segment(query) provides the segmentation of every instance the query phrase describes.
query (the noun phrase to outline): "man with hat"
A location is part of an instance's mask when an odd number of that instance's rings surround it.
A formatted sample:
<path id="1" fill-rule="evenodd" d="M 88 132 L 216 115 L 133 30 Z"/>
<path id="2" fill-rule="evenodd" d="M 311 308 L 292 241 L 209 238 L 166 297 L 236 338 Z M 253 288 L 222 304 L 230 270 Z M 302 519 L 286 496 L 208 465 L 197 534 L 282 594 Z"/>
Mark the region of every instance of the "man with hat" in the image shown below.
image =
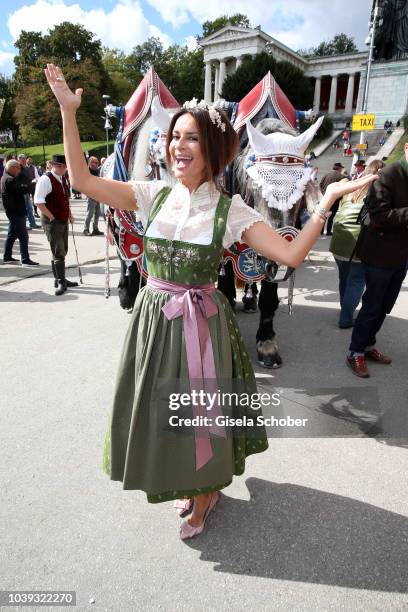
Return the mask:
<path id="1" fill-rule="evenodd" d="M 354 174 L 352 176 L 352 180 L 356 180 L 362 176 L 366 166 L 364 160 L 360 159 L 359 159 L 354 163 L 355 170 Z"/>
<path id="2" fill-rule="evenodd" d="M 343 174 L 344 166 L 339 162 L 334 163 L 332 171 L 325 175 L 322 179 L 320 183 L 320 188 L 323 196 L 329 184 L 343 180 L 347 177 Z M 327 220 L 326 235 L 332 235 L 332 226 L 334 217 L 338 209 L 340 200 L 337 200 L 331 209 L 331 214 Z M 323 235 L 323 228 L 322 233 Z"/>
<path id="3" fill-rule="evenodd" d="M 78 283 L 67 280 L 65 273 L 65 259 L 68 249 L 68 222 L 72 220 L 69 202 L 69 188 L 65 177 L 66 163 L 64 155 L 54 154 L 51 161 L 51 170 L 40 177 L 36 185 L 34 201 L 41 213 L 41 223 L 50 245 L 52 256 L 52 267 L 54 278 L 55 295 L 62 295 L 68 287 L 77 287 Z"/>

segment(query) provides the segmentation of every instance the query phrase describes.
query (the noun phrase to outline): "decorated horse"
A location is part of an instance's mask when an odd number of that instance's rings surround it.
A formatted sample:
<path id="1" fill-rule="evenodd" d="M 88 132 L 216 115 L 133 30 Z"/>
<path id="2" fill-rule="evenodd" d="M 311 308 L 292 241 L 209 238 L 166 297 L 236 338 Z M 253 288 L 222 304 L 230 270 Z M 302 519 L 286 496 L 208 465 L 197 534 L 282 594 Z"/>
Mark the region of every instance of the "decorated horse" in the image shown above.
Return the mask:
<path id="1" fill-rule="evenodd" d="M 246 203 L 259 211 L 267 223 L 289 240 L 295 239 L 300 227 L 299 216 L 304 207 L 311 213 L 322 197 L 315 177 L 316 171 L 305 164 L 305 151 L 323 121 L 323 117 L 301 134 L 296 129 L 301 119 L 311 119 L 311 111 L 296 111 L 270 73 L 233 109 L 232 122 L 240 137 L 241 150 L 229 173 L 229 189 L 231 194 L 240 193 Z M 260 313 L 260 321 L 256 336 L 258 362 L 267 369 L 280 367 L 282 362 L 273 325 L 275 313 L 279 305 L 278 290 L 279 283 L 288 281 L 288 307 L 291 314 L 294 283 L 294 270 L 283 266 L 259 256 L 246 245 L 235 245 L 226 254 L 218 285 L 234 306 L 236 296 L 234 276 L 245 282 L 244 312 L 256 312 L 257 290 L 255 282 L 261 281 L 258 305 Z M 232 105 L 227 101 L 224 105 L 227 110 Z"/>
<path id="2" fill-rule="evenodd" d="M 106 109 L 107 117 L 115 117 L 120 121 L 114 152 L 106 161 L 102 169 L 101 175 L 123 181 L 134 180 L 147 180 L 163 179 L 171 183 L 172 180 L 167 171 L 165 157 L 165 126 L 168 120 L 168 113 L 179 109 L 179 104 L 158 76 L 152 67 L 146 74 L 125 106 L 120 108 L 109 104 Z M 140 286 L 145 283 L 143 279 L 146 275 L 143 256 L 143 237 L 144 229 L 136 212 L 114 209 L 107 209 L 108 239 L 116 248 L 121 264 L 121 275 L 118 287 L 119 300 L 122 308 L 132 310 Z M 107 270 L 105 295 L 109 296 L 109 259 L 107 246 L 106 269 Z"/>
<path id="3" fill-rule="evenodd" d="M 321 196 L 317 184 L 313 179 L 313 169 L 305 166 L 304 152 L 314 136 L 323 119 L 319 120 L 300 136 L 295 128 L 301 118 L 307 117 L 305 112 L 295 110 L 269 72 L 260 83 L 238 104 L 221 101 L 217 103 L 232 114 L 233 125 L 239 134 L 242 149 L 232 168 L 227 172 L 224 183 L 232 195 L 239 192 L 248 204 L 260 211 L 266 221 L 290 241 L 297 235 L 297 221 L 301 208 L 306 204 L 311 213 Z M 152 69 L 146 76 L 124 109 L 113 108 L 111 112 L 118 116 L 121 122 L 115 153 L 115 159 L 110 161 L 111 169 L 110 175 L 121 180 L 149 180 L 157 178 L 170 179 L 165 166 L 165 135 L 170 122 L 170 112 L 179 106 Z M 259 364 L 269 368 L 280 367 L 282 362 L 273 325 L 274 315 L 279 303 L 278 294 L 278 282 L 288 281 L 289 287 L 288 295 L 289 311 L 292 305 L 294 277 L 293 269 L 289 269 L 258 256 L 245 244 L 236 244 L 226 251 L 219 278 L 218 286 L 233 304 L 235 300 L 235 275 L 246 283 L 245 306 L 253 306 L 257 299 L 252 295 L 256 281 L 261 281 L 259 300 L 260 322 L 256 337 Z M 120 300 L 123 307 L 132 308 L 143 273 L 142 238 L 143 229 L 137 219 L 137 213 L 122 211 L 109 217 L 124 272 L 119 285 Z M 167 103 L 167 110 L 162 103 L 165 99 Z M 134 110 L 135 103 L 139 111 Z"/>

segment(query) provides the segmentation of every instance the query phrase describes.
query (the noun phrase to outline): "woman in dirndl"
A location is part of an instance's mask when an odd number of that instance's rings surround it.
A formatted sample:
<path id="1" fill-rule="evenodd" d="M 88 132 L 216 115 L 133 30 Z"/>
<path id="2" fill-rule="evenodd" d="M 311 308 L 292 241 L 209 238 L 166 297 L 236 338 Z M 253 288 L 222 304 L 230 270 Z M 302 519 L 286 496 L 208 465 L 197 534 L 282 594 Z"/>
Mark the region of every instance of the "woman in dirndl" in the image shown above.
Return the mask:
<path id="1" fill-rule="evenodd" d="M 172 189 L 162 181 L 124 183 L 91 175 L 83 158 L 75 114 L 80 105 L 82 90 L 70 91 L 60 68 L 50 63 L 45 71 L 48 82 L 60 105 L 63 120 L 64 146 L 69 173 L 74 186 L 89 197 L 116 208 L 136 211 L 145 228 L 144 248 L 149 276 L 146 286 L 139 292 L 121 356 L 105 453 L 105 468 L 113 480 L 122 481 L 124 489 L 142 489 L 151 503 L 175 500 L 180 514 L 187 516 L 180 529 L 182 540 L 202 533 L 207 518 L 216 506 L 220 490 L 231 483 L 233 476 L 244 473 L 246 456 L 266 450 L 268 445 L 263 424 L 252 426 L 261 412 L 238 402 L 229 407 L 228 419 L 240 419 L 241 426 L 229 428 L 219 400 L 209 403 L 208 396 L 216 397 L 219 385 L 251 396 L 256 390 L 254 373 L 231 307 L 222 293 L 214 288 L 224 248 L 240 240 L 268 258 L 296 268 L 301 263 L 317 238 L 334 202 L 344 194 L 361 187 L 374 179 L 370 177 L 351 182 L 331 184 L 310 220 L 294 241 L 288 242 L 265 223 L 260 215 L 245 204 L 238 194 L 230 200 L 220 192 L 218 179 L 238 152 L 238 138 L 225 113 L 204 103 L 187 105 L 173 116 L 167 136 L 167 161 L 177 181 Z M 188 408 L 192 426 L 187 423 L 178 433 L 170 425 L 174 396 L 181 400 L 182 382 L 187 380 L 190 392 Z"/>

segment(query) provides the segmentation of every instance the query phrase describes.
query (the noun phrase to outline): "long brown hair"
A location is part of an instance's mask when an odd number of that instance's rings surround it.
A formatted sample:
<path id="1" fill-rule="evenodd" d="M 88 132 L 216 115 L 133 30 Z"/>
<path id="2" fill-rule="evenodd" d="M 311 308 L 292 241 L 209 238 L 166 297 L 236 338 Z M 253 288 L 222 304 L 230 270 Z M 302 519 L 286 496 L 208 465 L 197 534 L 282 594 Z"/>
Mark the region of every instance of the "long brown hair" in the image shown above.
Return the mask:
<path id="1" fill-rule="evenodd" d="M 173 130 L 178 119 L 185 114 L 188 113 L 193 117 L 196 123 L 199 136 L 200 149 L 204 159 L 205 164 L 204 181 L 214 181 L 217 177 L 221 175 L 227 165 L 236 157 L 239 147 L 239 138 L 232 125 L 223 111 L 217 109 L 222 121 L 225 125 L 225 132 L 218 125 L 212 122 L 208 110 L 198 107 L 187 109 L 183 108 L 176 113 L 172 118 L 167 135 L 166 150 L 166 156 L 168 167 L 171 168 L 172 164 L 169 149 L 173 136 Z"/>

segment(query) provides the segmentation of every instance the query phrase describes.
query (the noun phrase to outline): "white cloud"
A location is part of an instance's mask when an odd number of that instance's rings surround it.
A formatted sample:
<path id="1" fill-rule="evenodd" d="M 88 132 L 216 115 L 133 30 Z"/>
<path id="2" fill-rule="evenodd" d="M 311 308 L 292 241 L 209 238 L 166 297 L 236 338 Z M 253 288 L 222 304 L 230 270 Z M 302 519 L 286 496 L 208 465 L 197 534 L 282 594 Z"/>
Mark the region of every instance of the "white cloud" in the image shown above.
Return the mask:
<path id="1" fill-rule="evenodd" d="M 14 71 L 14 64 L 13 60 L 15 54 L 8 52 L 0 51 L 0 73 L 6 76 L 10 76 Z"/>
<path id="2" fill-rule="evenodd" d="M 196 24 L 216 18 L 222 14 L 244 13 L 254 26 L 260 24 L 262 29 L 294 50 L 301 48 L 309 48 L 342 32 L 354 37 L 356 43 L 359 48 L 365 48 L 363 42 L 367 35 L 367 25 L 373 0 L 360 0 L 354 4 L 352 9 L 341 0 L 317 0 L 307 3 L 302 0 L 256 0 L 250 4 L 245 0 L 225 0 L 221 7 L 219 0 L 171 0 L 147 0 L 160 14 L 162 19 L 176 28 L 191 22 L 191 35 L 185 38 L 185 44 L 193 49 L 194 35 L 200 34 L 200 27 Z M 128 53 L 136 45 L 142 43 L 150 36 L 160 37 L 165 47 L 172 44 L 172 40 L 155 25 L 146 19 L 139 0 L 112 0 L 111 7 L 104 10 L 100 8 L 88 10 L 81 8 L 80 1 L 70 5 L 63 3 L 70 0 L 37 0 L 33 4 L 23 6 L 11 13 L 8 18 L 8 26 L 14 42 L 23 30 L 44 32 L 65 20 L 80 24 L 96 34 L 105 46 L 116 47 Z M 6 47 L 0 55 L 0 72 L 12 72 L 12 55 Z"/>
<path id="3" fill-rule="evenodd" d="M 291 11 L 286 11 L 283 16 L 288 22 L 282 27 L 275 27 L 279 24 L 280 18 L 268 19 L 268 33 L 293 49 L 308 48 L 316 45 L 325 40 L 331 39 L 335 35 L 343 32 L 352 37 L 359 49 L 365 49 L 364 42 L 368 32 L 368 24 L 373 0 L 361 0 L 354 4 L 352 11 L 342 0 L 332 0 L 330 5 L 324 0 L 316 0 L 305 5 L 301 0 L 293 0 L 290 5 Z M 291 19 L 295 22 L 293 26 L 289 26 Z"/>
<path id="4" fill-rule="evenodd" d="M 197 40 L 195 36 L 187 36 L 184 41 L 184 45 L 186 45 L 189 51 L 194 51 L 197 47 Z"/>
<path id="5" fill-rule="evenodd" d="M 160 14 L 162 19 L 176 27 L 189 22 L 192 16 L 199 23 L 217 18 L 222 14 L 230 14 L 241 13 L 248 16 L 251 22 L 255 26 L 259 24 L 263 30 L 294 49 L 311 47 L 342 32 L 354 37 L 358 47 L 363 48 L 363 42 L 367 35 L 367 27 L 373 0 L 360 0 L 352 6 L 342 0 L 333 0 L 329 3 L 325 0 L 315 0 L 307 3 L 302 0 L 283 1 L 279 0 L 258 0 L 251 2 L 244 0 L 225 0 L 221 6 L 219 0 L 188 0 L 168 0 L 161 2 L 154 0 L 147 0 Z"/>
<path id="6" fill-rule="evenodd" d="M 106 46 L 118 48 L 128 53 L 134 46 L 143 42 L 150 36 L 155 36 L 160 38 L 165 46 L 171 45 L 171 39 L 156 26 L 150 23 L 144 15 L 140 3 L 136 0 L 121 0 L 109 11 L 98 9 L 85 10 L 78 4 L 66 5 L 62 0 L 37 0 L 34 4 L 22 6 L 8 16 L 8 27 L 14 42 L 18 38 L 22 30 L 45 32 L 49 29 L 65 21 L 82 25 L 87 29 L 93 32 Z"/>

